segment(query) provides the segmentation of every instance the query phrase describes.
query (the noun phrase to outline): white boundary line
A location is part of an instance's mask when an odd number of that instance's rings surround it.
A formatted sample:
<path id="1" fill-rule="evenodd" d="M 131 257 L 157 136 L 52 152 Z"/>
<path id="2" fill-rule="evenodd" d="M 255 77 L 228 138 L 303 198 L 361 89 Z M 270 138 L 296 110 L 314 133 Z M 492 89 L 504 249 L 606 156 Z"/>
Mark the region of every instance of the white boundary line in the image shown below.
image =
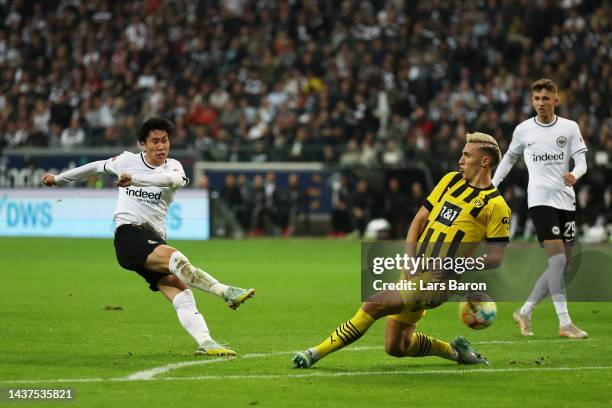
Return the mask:
<path id="1" fill-rule="evenodd" d="M 238 359 L 249 359 L 261 357 L 266 357 L 284 355 L 290 355 L 295 353 L 295 351 L 287 351 L 283 352 L 266 353 L 252 354 L 248 354 L 235 358 L 217 358 L 209 360 L 193 361 L 174 363 L 164 366 L 158 367 L 148 370 L 137 372 L 126 377 L 127 379 L 134 380 L 147 380 L 152 379 L 156 376 L 179 368 L 195 365 L 206 364 L 221 362 L 227 362 Z M 361 347 L 357 347 L 349 348 L 343 351 L 359 351 L 381 349 L 381 346 L 363 346 Z"/>
<path id="2" fill-rule="evenodd" d="M 443 370 L 413 370 L 409 371 L 405 370 L 393 371 L 357 371 L 335 372 L 311 372 L 300 374 L 283 374 L 239 375 L 215 375 L 188 377 L 168 377 L 151 380 L 166 381 L 189 380 L 193 381 L 212 380 L 239 379 L 262 379 L 297 378 L 322 377 L 382 376 L 399 375 L 404 375 L 409 376 L 413 375 L 434 374 L 445 374 L 458 375 L 483 372 L 490 373 L 520 372 L 529 371 L 577 371 L 600 370 L 612 370 L 612 366 L 582 366 L 580 367 L 568 367 L 516 368 L 475 368 L 455 370 L 451 369 Z"/>
<path id="3" fill-rule="evenodd" d="M 323 377 L 364 376 L 369 375 L 404 375 L 427 374 L 462 374 L 476 372 L 503 372 L 526 371 L 555 371 L 600 370 L 612 369 L 612 366 L 553 367 L 515 368 L 476 368 L 456 370 L 434 370 L 388 371 L 373 371 L 321 372 L 313 372 L 301 374 L 269 374 L 247 375 L 212 375 L 189 377 L 168 377 L 156 378 L 157 375 L 166 373 L 173 370 L 189 366 L 219 363 L 237 360 L 293 354 L 296 351 L 286 351 L 282 352 L 246 354 L 238 358 L 218 358 L 202 360 L 196 360 L 174 363 L 134 373 L 125 377 L 101 378 L 81 378 L 37 380 L 0 380 L 0 384 L 27 384 L 50 383 L 87 383 L 110 382 L 148 381 L 207 380 L 232 379 L 265 379 L 288 378 Z M 574 341 L 565 339 L 545 340 L 495 340 L 474 342 L 475 345 L 488 344 L 544 343 L 556 342 L 573 343 Z M 348 347 L 342 352 L 353 351 L 382 350 L 381 346 Z M 575 341 L 576 344 L 584 341 Z"/>
<path id="4" fill-rule="evenodd" d="M 131 380 L 146 380 L 151 379 L 158 375 L 184 367 L 230 361 L 234 359 L 222 358 L 174 363 L 163 366 L 157 367 L 147 370 L 136 372 L 126 377 Z M 557 339 L 553 340 L 493 340 L 472 343 L 476 345 L 485 344 L 513 344 L 518 343 L 567 342 L 567 339 Z M 240 359 L 247 359 L 292 354 L 296 351 L 287 351 L 285 352 L 280 352 L 257 354 L 248 354 L 238 357 Z M 343 349 L 343 352 L 350 351 L 354 351 L 377 350 L 383 348 L 380 346 L 362 346 L 360 347 L 351 347 Z"/>
<path id="5" fill-rule="evenodd" d="M 185 377 L 170 377 L 143 379 L 130 379 L 126 377 L 104 378 L 85 378 L 63 379 L 35 380 L 0 381 L 0 384 L 41 384 L 64 383 L 90 383 L 152 381 L 195 381 L 218 380 L 263 379 L 277 379 L 290 378 L 294 379 L 316 377 L 349 377 L 372 376 L 385 376 L 398 375 L 407 376 L 429 374 L 441 374 L 460 375 L 474 373 L 484 373 L 532 372 L 551 371 L 549 372 L 561 371 L 583 371 L 612 370 L 612 366 L 581 366 L 577 367 L 542 367 L 520 368 L 474 368 L 454 370 L 455 369 L 437 370 L 423 370 L 373 371 L 320 372 L 313 371 L 301 374 L 256 374 L 234 375 L 212 375 Z"/>

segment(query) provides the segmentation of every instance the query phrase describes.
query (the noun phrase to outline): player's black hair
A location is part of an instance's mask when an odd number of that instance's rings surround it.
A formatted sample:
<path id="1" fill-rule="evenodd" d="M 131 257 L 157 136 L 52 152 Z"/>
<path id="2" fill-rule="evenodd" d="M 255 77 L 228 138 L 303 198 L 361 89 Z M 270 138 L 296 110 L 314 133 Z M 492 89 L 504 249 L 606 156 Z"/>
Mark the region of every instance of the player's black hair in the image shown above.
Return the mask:
<path id="1" fill-rule="evenodd" d="M 171 139 L 174 133 L 174 127 L 170 121 L 164 118 L 158 117 L 152 117 L 145 121 L 139 131 L 138 136 L 138 142 L 145 143 L 147 137 L 151 131 L 158 130 L 165 131 Z"/>

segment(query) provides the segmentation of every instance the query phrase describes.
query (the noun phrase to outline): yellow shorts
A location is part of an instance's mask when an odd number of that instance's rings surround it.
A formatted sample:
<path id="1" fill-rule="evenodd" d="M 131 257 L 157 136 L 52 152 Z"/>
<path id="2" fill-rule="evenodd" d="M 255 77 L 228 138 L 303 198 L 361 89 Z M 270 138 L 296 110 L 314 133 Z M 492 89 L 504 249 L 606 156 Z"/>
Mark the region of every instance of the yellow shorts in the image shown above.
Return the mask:
<path id="1" fill-rule="evenodd" d="M 426 311 L 437 307 L 448 300 L 453 293 L 445 290 L 420 290 L 421 287 L 427 287 L 427 284 L 432 283 L 436 281 L 431 272 L 423 272 L 410 279 L 416 283 L 416 290 L 401 290 L 400 294 L 403 300 L 404 308 L 402 312 L 394 315 L 387 316 L 387 318 L 403 323 L 410 324 L 416 324 L 420 319 L 426 315 Z"/>
<path id="2" fill-rule="evenodd" d="M 425 316 L 427 312 L 425 309 L 416 311 L 411 311 L 406 307 L 401 313 L 387 316 L 388 319 L 394 320 L 403 323 L 409 324 L 416 325 L 421 318 Z"/>

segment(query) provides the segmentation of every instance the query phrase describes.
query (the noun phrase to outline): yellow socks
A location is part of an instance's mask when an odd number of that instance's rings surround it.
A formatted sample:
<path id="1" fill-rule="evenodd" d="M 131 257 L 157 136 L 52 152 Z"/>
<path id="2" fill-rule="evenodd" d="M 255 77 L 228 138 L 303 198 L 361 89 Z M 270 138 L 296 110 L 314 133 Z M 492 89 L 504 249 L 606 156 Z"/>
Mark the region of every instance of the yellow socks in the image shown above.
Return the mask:
<path id="1" fill-rule="evenodd" d="M 309 349 L 313 357 L 316 361 L 358 340 L 372 325 L 376 320 L 360 308 L 352 318 L 342 324 L 333 331 L 328 338 L 314 348 Z M 420 333 L 414 333 L 410 345 L 406 350 L 404 356 L 409 357 L 415 357 L 436 356 L 456 361 L 458 357 L 456 352 L 449 343 L 434 338 Z"/>
<path id="2" fill-rule="evenodd" d="M 415 357 L 436 356 L 455 361 L 457 360 L 457 355 L 455 351 L 449 343 L 431 337 L 420 333 L 414 333 L 412 337 L 412 341 L 405 354 L 406 357 Z"/>
<path id="3" fill-rule="evenodd" d="M 314 357 L 318 360 L 333 352 L 338 350 L 352 343 L 361 337 L 376 320 L 360 308 L 352 318 L 341 325 L 324 341 L 313 349 L 314 353 Z"/>

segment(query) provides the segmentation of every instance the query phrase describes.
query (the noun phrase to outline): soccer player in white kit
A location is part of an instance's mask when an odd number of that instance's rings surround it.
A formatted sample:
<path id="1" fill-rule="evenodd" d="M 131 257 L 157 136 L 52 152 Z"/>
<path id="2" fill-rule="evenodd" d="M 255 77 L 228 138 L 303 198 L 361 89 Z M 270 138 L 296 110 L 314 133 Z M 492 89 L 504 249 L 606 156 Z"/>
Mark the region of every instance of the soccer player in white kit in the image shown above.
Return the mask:
<path id="1" fill-rule="evenodd" d="M 559 336 L 577 339 L 587 338 L 588 334 L 573 324 L 568 312 L 564 277 L 566 269 L 571 263 L 572 249 L 575 233 L 575 193 L 573 187 L 577 180 L 586 173 L 587 169 L 585 154 L 587 149 L 576 122 L 557 116 L 554 111 L 559 101 L 556 84 L 549 79 L 541 79 L 533 82 L 531 100 L 536 116 L 522 122 L 515 128 L 510 146 L 499 165 L 493 179 L 493 185 L 498 186 L 511 169 L 519 157 L 523 155 L 529 173 L 528 194 L 528 212 L 534 223 L 538 237 L 548 257 L 548 266 L 536 283 L 529 297 L 522 307 L 513 314 L 513 319 L 518 323 L 522 336 L 532 336 L 531 323 L 531 315 L 537 304 L 550 293 L 559 321 Z M 570 173 L 569 169 L 570 159 L 574 159 L 574 167 Z"/>
<path id="2" fill-rule="evenodd" d="M 142 126 L 137 137 L 143 152 L 135 154 L 127 151 L 113 158 L 89 163 L 57 175 L 45 174 L 41 181 L 46 186 L 61 185 L 74 180 L 100 174 L 105 174 L 118 177 L 119 194 L 114 216 L 116 228 L 114 241 L 118 263 L 124 268 L 136 272 L 148 282 L 151 291 L 159 291 L 173 304 L 181 324 L 198 344 L 197 355 L 236 356 L 235 351 L 213 340 L 203 317 L 199 312 L 189 285 L 223 298 L 231 308 L 235 309 L 255 293 L 255 289 L 245 289 L 224 285 L 206 272 L 192 265 L 186 256 L 166 243 L 166 215 L 177 189 L 189 183 L 181 163 L 168 157 L 170 142 L 174 129 L 170 122 L 162 118 L 150 118 Z"/>

